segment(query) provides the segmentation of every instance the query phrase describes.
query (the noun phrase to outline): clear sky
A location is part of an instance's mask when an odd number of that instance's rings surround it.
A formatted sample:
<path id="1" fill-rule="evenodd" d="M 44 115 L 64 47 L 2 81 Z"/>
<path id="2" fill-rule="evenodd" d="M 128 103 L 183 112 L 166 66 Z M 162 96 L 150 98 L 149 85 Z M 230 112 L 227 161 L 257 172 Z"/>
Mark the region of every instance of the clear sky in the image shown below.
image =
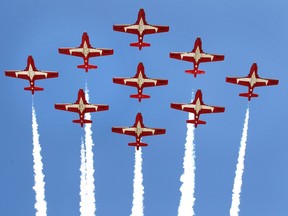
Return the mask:
<path id="1" fill-rule="evenodd" d="M 145 126 L 166 128 L 166 135 L 144 138 L 149 146 L 141 151 L 143 157 L 144 213 L 149 216 L 160 215 L 173 216 L 177 214 L 180 197 L 180 177 L 183 171 L 182 165 L 187 128 L 185 120 L 189 117 L 187 113 L 170 109 L 170 102 L 190 102 L 192 91 L 202 89 L 204 103 L 226 107 L 225 113 L 200 116 L 208 125 L 201 125 L 195 130 L 196 160 L 195 204 L 194 208 L 196 215 L 207 216 L 213 215 L 218 216 L 229 215 L 234 177 L 247 102 L 246 98 L 238 97 L 239 93 L 247 91 L 246 87 L 225 83 L 225 76 L 246 76 L 253 62 L 257 62 L 259 75 L 265 78 L 279 79 L 279 85 L 265 88 L 255 88 L 260 97 L 250 101 L 250 116 L 240 208 L 240 216 L 288 216 L 287 194 L 288 190 L 287 124 L 288 114 L 287 88 L 288 2 L 279 0 L 269 1 L 236 1 L 225 0 L 192 1 L 184 0 L 174 1 L 130 0 L 124 1 L 106 0 L 64 1 L 18 0 L 3 0 L 0 9 L 1 42 L 0 66 L 3 73 L 0 79 L 1 116 L 0 187 L 0 204 L 1 216 L 34 215 L 35 193 L 32 188 L 34 184 L 33 172 L 31 112 L 32 98 L 30 92 L 24 91 L 27 81 L 4 77 L 5 70 L 26 68 L 27 55 L 33 55 L 37 69 L 59 71 L 59 78 L 36 82 L 38 86 L 45 87 L 44 92 L 35 92 L 34 101 L 38 122 L 44 169 L 48 216 L 79 215 L 80 154 L 81 136 L 84 132 L 79 125 L 71 123 L 77 114 L 54 110 L 54 103 L 75 102 L 79 88 L 84 88 L 86 79 L 90 93 L 90 103 L 109 104 L 110 108 L 108 112 L 92 113 L 94 148 L 96 215 L 100 216 L 129 215 L 131 211 L 133 183 L 134 149 L 126 144 L 133 141 L 133 137 L 111 133 L 111 126 L 133 125 L 137 111 L 142 111 Z M 170 32 L 145 36 L 144 41 L 151 43 L 151 47 L 141 50 L 128 45 L 137 41 L 137 36 L 112 31 L 113 24 L 134 23 L 140 8 L 145 8 L 147 21 L 151 24 L 170 25 Z M 192 75 L 185 74 L 183 70 L 192 68 L 192 64 L 169 58 L 169 51 L 191 51 L 197 36 L 201 37 L 205 52 L 226 55 L 223 62 L 200 64 L 200 68 L 206 71 L 206 75 L 199 75 L 195 80 Z M 82 59 L 58 54 L 58 48 L 79 46 L 83 31 L 88 32 L 93 47 L 114 48 L 114 55 L 91 59 L 89 63 L 98 65 L 98 70 L 90 70 L 87 74 L 76 66 L 83 63 Z M 136 93 L 136 89 L 113 84 L 112 77 L 130 77 L 134 75 L 139 62 L 143 62 L 147 77 L 169 79 L 169 85 L 143 90 L 152 97 L 142 102 L 129 98 L 130 94 Z"/>

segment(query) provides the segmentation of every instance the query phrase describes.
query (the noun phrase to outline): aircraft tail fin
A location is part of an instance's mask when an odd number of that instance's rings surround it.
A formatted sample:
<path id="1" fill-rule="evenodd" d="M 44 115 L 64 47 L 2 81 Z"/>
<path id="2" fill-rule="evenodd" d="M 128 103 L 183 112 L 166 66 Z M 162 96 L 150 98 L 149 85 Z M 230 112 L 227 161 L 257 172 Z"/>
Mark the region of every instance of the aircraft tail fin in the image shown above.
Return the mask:
<path id="1" fill-rule="evenodd" d="M 250 99 L 253 97 L 258 97 L 258 94 L 253 93 L 249 94 L 251 93 L 240 93 L 239 96 L 246 97 L 247 97 L 250 102 Z"/>
<path id="2" fill-rule="evenodd" d="M 78 120 L 73 120 L 73 123 L 79 123 L 81 126 L 82 128 L 84 124 L 88 123 L 92 123 L 92 121 L 90 120 L 85 119 L 81 120 L 82 119 L 76 119 Z"/>
<path id="3" fill-rule="evenodd" d="M 89 69 L 97 69 L 97 66 L 95 65 L 86 64 L 88 65 L 83 64 L 85 65 L 78 65 L 77 68 L 84 69 L 85 69 L 85 70 L 87 73 Z"/>
<path id="4" fill-rule="evenodd" d="M 128 146 L 133 146 L 137 148 L 138 151 L 140 147 L 144 147 L 148 146 L 148 144 L 140 142 L 141 143 L 137 143 L 136 142 L 132 143 L 128 143 Z"/>
<path id="5" fill-rule="evenodd" d="M 138 47 L 140 51 L 142 48 L 143 47 L 149 47 L 150 45 L 150 43 L 140 42 L 142 43 L 136 42 L 134 43 L 130 43 L 130 46 L 137 47 Z"/>
<path id="6" fill-rule="evenodd" d="M 142 99 L 147 99 L 151 97 L 149 95 L 141 94 L 133 94 L 129 96 L 131 97 L 129 98 L 134 98 L 138 99 L 138 100 L 140 103 Z"/>
<path id="7" fill-rule="evenodd" d="M 197 128 L 198 124 L 206 124 L 206 122 L 202 120 L 196 120 L 192 119 L 194 120 L 188 120 L 185 122 L 194 124 L 195 128 Z"/>
<path id="8" fill-rule="evenodd" d="M 194 76 L 195 79 L 197 75 L 198 74 L 205 74 L 205 71 L 201 70 L 197 70 L 194 69 L 190 70 L 185 70 L 186 73 L 193 74 Z"/>
<path id="9" fill-rule="evenodd" d="M 44 89 L 45 88 L 35 86 L 33 87 L 29 86 L 31 87 L 25 87 L 24 90 L 27 90 L 32 92 L 33 95 L 35 91 L 43 91 Z"/>

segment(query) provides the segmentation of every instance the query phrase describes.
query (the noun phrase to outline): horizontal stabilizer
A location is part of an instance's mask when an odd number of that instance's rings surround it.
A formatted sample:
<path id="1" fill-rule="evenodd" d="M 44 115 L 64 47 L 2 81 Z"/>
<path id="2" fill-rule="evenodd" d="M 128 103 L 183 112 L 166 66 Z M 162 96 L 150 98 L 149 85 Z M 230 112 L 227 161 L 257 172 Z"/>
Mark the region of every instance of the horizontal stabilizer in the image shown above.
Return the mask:
<path id="1" fill-rule="evenodd" d="M 138 149 L 136 150 L 139 150 L 139 147 L 145 147 L 149 145 L 145 143 L 140 143 L 142 142 L 138 143 L 128 143 L 128 146 L 134 146 Z"/>
<path id="2" fill-rule="evenodd" d="M 85 64 L 83 65 L 78 65 L 77 68 L 84 69 L 85 69 L 85 70 L 87 73 L 89 69 L 97 69 L 97 66 L 95 65 L 88 65 L 90 64 L 86 65 Z"/>
<path id="3" fill-rule="evenodd" d="M 41 87 L 33 86 L 35 87 L 25 87 L 24 90 L 27 90 L 32 92 L 33 95 L 34 93 L 34 91 L 42 91 L 45 89 Z"/>
<path id="4" fill-rule="evenodd" d="M 205 74 L 205 71 L 201 70 L 185 70 L 186 73 L 193 74 L 196 79 L 197 74 Z"/>
<path id="5" fill-rule="evenodd" d="M 129 96 L 131 97 L 129 98 L 134 98 L 138 99 L 139 102 L 141 102 L 141 99 L 147 99 L 151 97 L 149 95 L 141 94 L 133 94 Z"/>
<path id="6" fill-rule="evenodd" d="M 201 120 L 188 120 L 185 122 L 190 123 L 191 123 L 195 125 L 195 129 L 196 128 L 198 124 L 206 124 L 206 122 Z"/>
<path id="7" fill-rule="evenodd" d="M 134 43 L 130 43 L 130 46 L 137 47 L 138 47 L 140 51 L 142 48 L 143 47 L 148 47 L 151 45 L 148 43 L 143 43 L 145 42 L 138 43 L 140 42 L 136 42 Z"/>
<path id="8" fill-rule="evenodd" d="M 92 122 L 91 120 L 83 119 L 84 120 L 79 119 L 77 120 L 73 120 L 73 123 L 77 123 L 81 124 L 81 127 L 83 127 L 83 124 L 89 123 L 93 123 Z"/>
<path id="9" fill-rule="evenodd" d="M 253 93 L 249 94 L 251 93 L 240 93 L 239 96 L 246 97 L 248 97 L 249 102 L 251 98 L 254 97 L 258 97 L 258 94 Z"/>

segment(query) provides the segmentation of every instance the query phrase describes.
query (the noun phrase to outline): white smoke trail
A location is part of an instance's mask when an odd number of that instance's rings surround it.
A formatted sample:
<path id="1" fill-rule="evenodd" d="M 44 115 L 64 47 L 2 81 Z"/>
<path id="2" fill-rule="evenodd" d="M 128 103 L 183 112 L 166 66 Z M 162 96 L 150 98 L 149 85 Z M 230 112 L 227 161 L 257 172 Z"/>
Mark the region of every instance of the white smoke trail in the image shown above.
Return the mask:
<path id="1" fill-rule="evenodd" d="M 142 216 L 144 215 L 143 210 L 144 212 L 144 204 L 143 206 L 144 194 L 143 178 L 142 169 L 142 153 L 141 146 L 137 151 L 135 147 L 135 159 L 134 172 L 133 191 L 133 203 L 131 211 L 131 216 Z"/>
<path id="2" fill-rule="evenodd" d="M 193 216 L 194 214 L 194 209 L 193 211 L 194 203 L 196 198 L 194 197 L 195 185 L 195 172 L 196 166 L 195 166 L 194 135 L 194 129 L 195 129 L 193 124 L 187 124 L 187 131 L 185 147 L 185 152 L 183 160 L 183 167 L 184 171 L 179 180 L 183 183 L 182 184 L 180 188 L 181 193 L 181 197 L 178 209 L 178 216 Z M 194 115 L 193 113 L 189 113 L 189 119 L 194 119 Z"/>
<path id="3" fill-rule="evenodd" d="M 93 155 L 94 157 L 93 151 L 93 147 L 94 145 L 92 137 L 92 133 L 91 124 L 85 124 L 85 137 L 86 157 L 86 176 L 87 196 L 87 210 L 86 208 L 87 214 L 84 216 L 93 216 L 95 215 L 96 207 L 95 195 L 94 190 L 95 190 L 94 179 L 94 162 Z M 88 103 L 89 101 L 89 91 L 86 84 L 85 96 Z M 91 114 L 86 112 L 85 117 L 86 119 L 91 120 Z"/>
<path id="4" fill-rule="evenodd" d="M 81 174 L 80 179 L 80 215 L 82 216 L 86 216 L 87 214 L 86 210 L 87 208 L 87 188 L 86 171 L 86 158 L 85 153 L 86 155 L 85 148 L 84 142 L 82 137 L 81 139 L 81 150 L 80 155 L 81 163 L 80 170 Z"/>
<path id="5" fill-rule="evenodd" d="M 33 143 L 33 160 L 34 164 L 33 169 L 34 167 L 34 179 L 35 183 L 33 187 L 34 192 L 35 191 L 36 195 L 35 197 L 36 201 L 34 206 L 36 210 L 36 216 L 46 216 L 47 212 L 47 204 L 45 200 L 45 188 L 44 175 L 42 171 L 43 169 L 42 159 L 41 152 L 41 147 L 39 141 L 38 125 L 37 123 L 36 114 L 33 103 L 32 101 L 32 123 Z"/>
<path id="6" fill-rule="evenodd" d="M 230 216 L 238 216 L 239 211 L 240 211 L 239 207 L 240 203 L 240 198 L 242 182 L 242 177 L 244 170 L 244 162 L 245 158 L 246 144 L 248 132 L 249 109 L 249 107 L 248 105 L 246 112 L 245 120 L 243 130 L 242 135 L 239 152 L 237 166 L 235 174 L 234 183 L 233 189 L 232 202 L 230 210 Z"/>

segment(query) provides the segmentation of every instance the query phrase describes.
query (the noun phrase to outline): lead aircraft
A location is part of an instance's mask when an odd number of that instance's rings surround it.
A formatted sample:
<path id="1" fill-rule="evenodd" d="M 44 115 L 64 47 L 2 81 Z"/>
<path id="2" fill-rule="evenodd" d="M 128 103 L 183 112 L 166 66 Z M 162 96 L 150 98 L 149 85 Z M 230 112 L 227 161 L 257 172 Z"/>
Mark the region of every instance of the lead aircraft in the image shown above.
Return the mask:
<path id="1" fill-rule="evenodd" d="M 31 92 L 33 95 L 35 91 L 40 91 L 44 90 L 44 88 L 36 86 L 35 85 L 35 81 L 38 80 L 43 79 L 54 78 L 58 77 L 58 72 L 39 71 L 36 67 L 32 56 L 28 56 L 26 69 L 22 70 L 7 70 L 5 71 L 5 75 L 10 77 L 24 79 L 28 80 L 30 84 L 30 87 L 25 87 L 24 90 L 32 91 Z"/>
<path id="2" fill-rule="evenodd" d="M 85 94 L 83 90 L 84 89 L 80 89 L 78 93 L 78 97 L 75 103 L 69 104 L 55 104 L 55 109 L 63 110 L 66 111 L 75 112 L 79 114 L 80 119 L 74 120 L 73 119 L 73 123 L 79 123 L 82 128 L 84 124 L 88 123 L 92 123 L 92 121 L 90 120 L 84 119 L 85 115 L 85 113 L 94 112 L 104 111 L 109 109 L 109 107 L 108 105 L 90 104 L 86 101 Z"/>
<path id="3" fill-rule="evenodd" d="M 183 111 L 194 113 L 194 119 L 190 119 L 185 122 L 194 124 L 195 128 L 197 128 L 198 124 L 206 124 L 206 122 L 202 120 L 199 119 L 201 114 L 217 113 L 226 111 L 224 107 L 212 106 L 204 104 L 203 100 L 202 99 L 202 93 L 200 89 L 198 90 L 197 91 L 194 100 L 192 103 L 185 104 L 177 103 L 171 103 L 171 108 L 176 109 Z"/>
<path id="4" fill-rule="evenodd" d="M 248 98 L 248 101 L 250 101 L 252 97 L 258 97 L 258 94 L 253 93 L 254 88 L 257 87 L 273 85 L 278 85 L 279 80 L 269 79 L 264 78 L 260 78 L 258 74 L 258 67 L 256 63 L 253 63 L 250 69 L 250 70 L 249 74 L 245 77 L 226 77 L 226 82 L 240 85 L 247 86 L 248 88 L 248 92 L 246 93 L 240 93 L 239 96 L 246 97 Z"/>
<path id="5" fill-rule="evenodd" d="M 224 60 L 224 55 L 213 54 L 205 53 L 202 48 L 202 42 L 200 37 L 198 37 L 195 41 L 193 50 L 190 52 L 170 52 L 170 58 L 191 62 L 194 64 L 194 69 L 190 70 L 185 70 L 186 73 L 193 74 L 196 79 L 197 74 L 205 74 L 205 71 L 201 70 L 199 70 L 199 64 L 203 62 L 207 62 L 222 61 Z"/>
<path id="6" fill-rule="evenodd" d="M 145 73 L 144 68 L 144 66 L 142 62 L 138 63 L 137 72 L 134 77 L 126 78 L 113 78 L 113 83 L 125 85 L 129 86 L 136 87 L 138 91 L 138 94 L 133 94 L 129 96 L 132 98 L 137 98 L 140 103 L 142 99 L 150 98 L 150 96 L 148 95 L 143 94 L 143 88 L 148 87 L 160 86 L 169 84 L 168 83 L 168 80 L 156 79 L 148 78 Z"/>
<path id="7" fill-rule="evenodd" d="M 138 16 L 137 21 L 133 24 L 117 24 L 113 25 L 113 30 L 116 31 L 127 33 L 136 34 L 138 37 L 138 42 L 130 43 L 130 46 L 137 47 L 141 50 L 143 46 L 144 47 L 149 47 L 150 45 L 149 43 L 143 42 L 144 35 L 149 34 L 154 34 L 158 33 L 167 32 L 169 31 L 169 26 L 165 26 L 153 25 L 147 23 L 144 9 L 140 9 L 138 13 Z"/>
<path id="8" fill-rule="evenodd" d="M 85 69 L 85 70 L 87 73 L 89 69 L 95 69 L 98 67 L 95 65 L 89 64 L 89 58 L 92 57 L 97 57 L 102 56 L 111 55 L 114 53 L 113 49 L 99 48 L 95 48 L 91 46 L 88 34 L 86 33 L 88 32 L 84 32 L 82 36 L 82 41 L 79 47 L 67 48 L 60 48 L 58 49 L 59 53 L 69 55 L 75 56 L 82 57 L 84 61 L 84 64 L 82 65 L 78 65 L 77 68 Z"/>
<path id="9" fill-rule="evenodd" d="M 128 143 L 128 146 L 135 146 L 138 151 L 140 147 L 144 147 L 149 145 L 141 142 L 141 138 L 144 136 L 148 136 L 164 134 L 166 133 L 166 129 L 152 128 L 145 127 L 144 123 L 143 122 L 143 118 L 141 113 L 137 113 L 134 125 L 130 127 L 112 127 L 112 132 L 128 135 L 133 136 L 135 136 L 136 140 L 136 142 L 130 143 Z"/>

